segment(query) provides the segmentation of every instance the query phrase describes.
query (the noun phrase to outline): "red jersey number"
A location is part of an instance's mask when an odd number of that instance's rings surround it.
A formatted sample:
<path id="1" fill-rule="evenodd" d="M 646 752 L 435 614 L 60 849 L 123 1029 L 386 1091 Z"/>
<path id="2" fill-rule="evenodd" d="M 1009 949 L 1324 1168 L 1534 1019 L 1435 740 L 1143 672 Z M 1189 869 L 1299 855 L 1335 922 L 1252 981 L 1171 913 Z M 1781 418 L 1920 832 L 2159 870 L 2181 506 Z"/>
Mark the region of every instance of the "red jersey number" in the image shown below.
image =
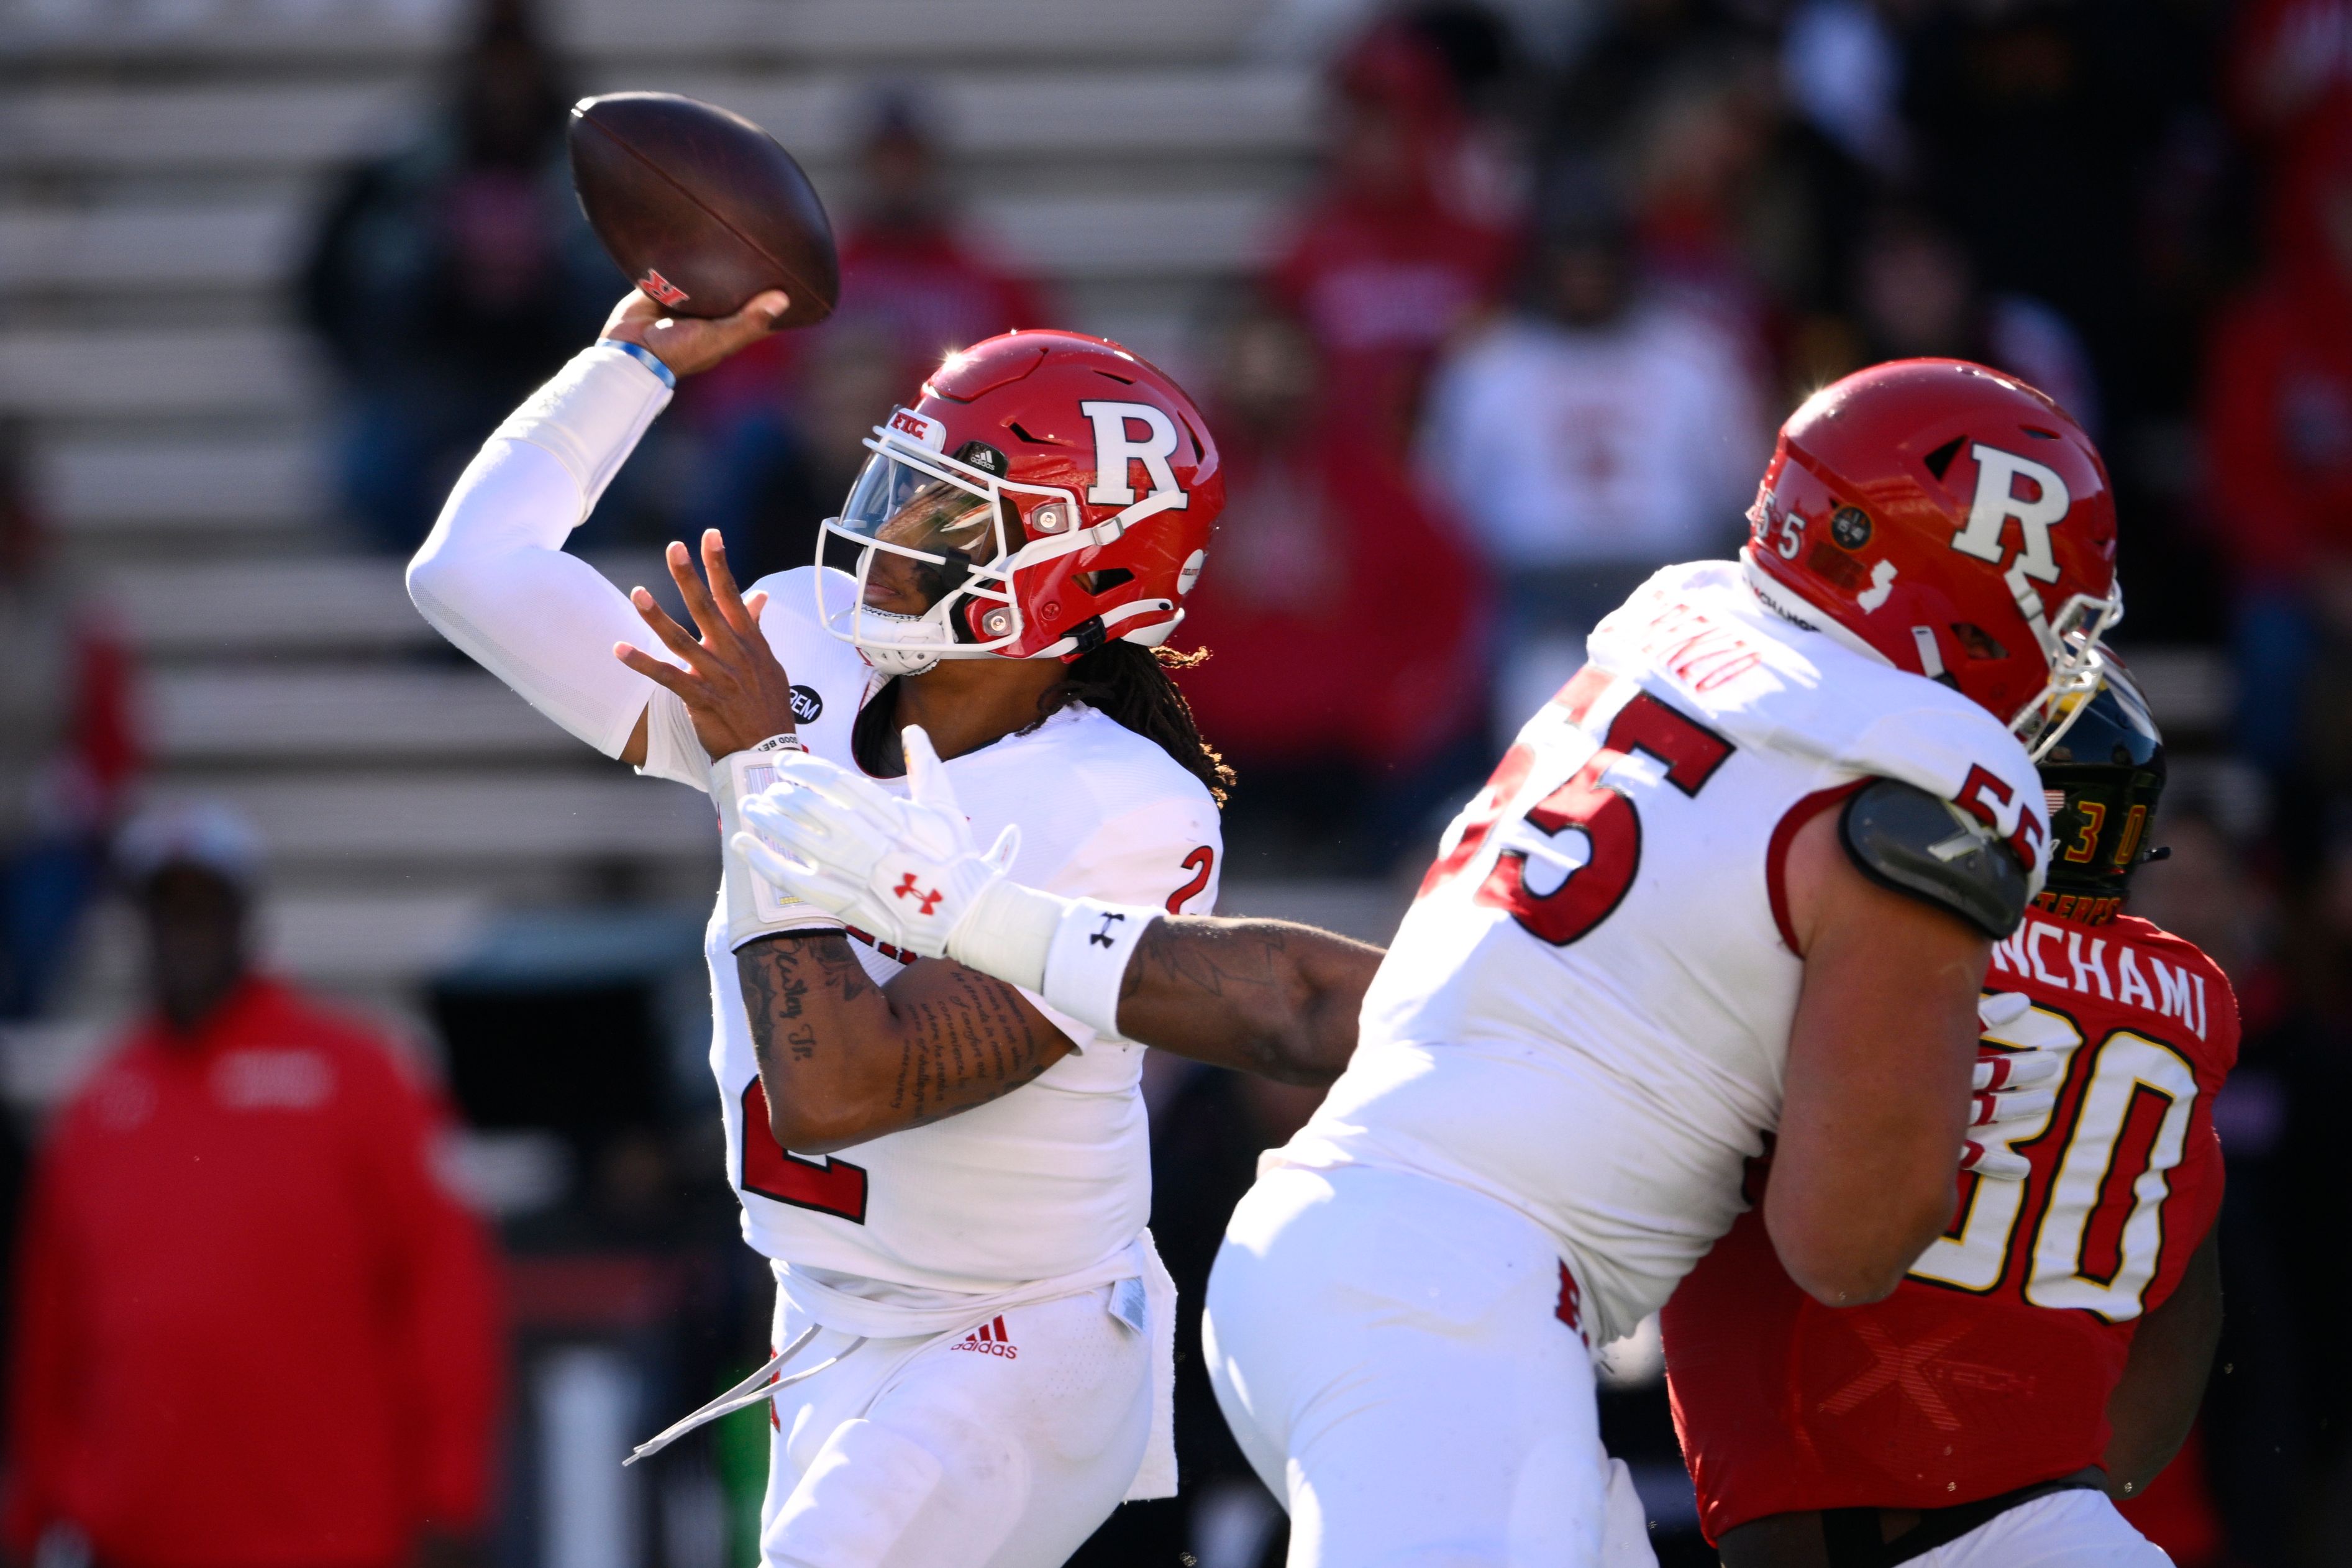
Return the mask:
<path id="1" fill-rule="evenodd" d="M 866 1221 L 867 1174 L 863 1166 L 831 1158 L 806 1159 L 782 1149 L 772 1135 L 768 1103 L 761 1082 L 755 1076 L 746 1087 L 740 1102 L 743 1115 L 741 1186 L 745 1192 L 863 1225 Z"/>
<path id="2" fill-rule="evenodd" d="M 1206 888 L 1213 870 L 1215 852 L 1212 847 L 1202 846 L 1190 852 L 1181 863 L 1181 868 L 1194 872 L 1192 879 L 1170 895 L 1164 905 L 1171 915 L 1183 913 L 1182 906 Z"/>
<path id="3" fill-rule="evenodd" d="M 1612 721 L 1604 742 L 1568 780 L 1526 812 L 1522 820 L 1546 841 L 1505 847 L 1474 896 L 1479 902 L 1507 910 L 1522 928 L 1553 946 L 1573 943 L 1598 927 L 1618 907 L 1638 874 L 1643 831 L 1637 806 L 1606 774 L 1635 751 L 1664 763 L 1666 780 L 1686 796 L 1695 796 L 1734 750 L 1730 742 L 1645 692 L 1638 692 Z M 1437 862 L 1423 885 L 1424 892 L 1469 862 L 1495 826 L 1502 809 L 1525 780 L 1535 758 L 1526 746 L 1513 746 L 1488 784 L 1485 815 L 1472 817 L 1454 849 Z M 1581 830 L 1587 845 L 1579 863 L 1549 849 L 1549 842 L 1571 827 Z M 1539 891 L 1530 879 L 1531 856 L 1560 874 L 1549 889 Z"/>

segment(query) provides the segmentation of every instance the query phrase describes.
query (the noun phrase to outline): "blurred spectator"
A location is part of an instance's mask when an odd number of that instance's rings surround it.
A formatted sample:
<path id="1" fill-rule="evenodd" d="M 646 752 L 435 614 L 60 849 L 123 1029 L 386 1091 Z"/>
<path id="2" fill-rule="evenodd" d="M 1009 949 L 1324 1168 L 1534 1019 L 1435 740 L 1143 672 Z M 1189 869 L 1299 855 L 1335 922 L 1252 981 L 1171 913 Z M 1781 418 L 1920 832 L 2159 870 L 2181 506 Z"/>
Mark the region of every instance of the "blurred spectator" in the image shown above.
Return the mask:
<path id="1" fill-rule="evenodd" d="M 1555 186 L 1521 309 L 1463 342 L 1436 376 L 1420 446 L 1423 472 L 1467 521 L 1505 592 L 1504 664 L 1496 718 L 1511 729 L 1581 661 L 1581 636 L 1650 572 L 1668 563 L 1727 554 L 1736 546 L 1767 448 L 1765 426 L 1741 346 L 1709 315 L 1644 293 L 1623 208 L 1599 181 L 1569 176 Z"/>
<path id="2" fill-rule="evenodd" d="M 2268 271 L 2215 327 L 2205 399 L 2210 519 L 2236 577 L 2235 647 L 2240 674 L 2239 745 L 2274 775 L 2323 788 L 2352 780 L 2352 106 L 2316 119 L 2297 139 L 2276 179 Z"/>
<path id="3" fill-rule="evenodd" d="M 1034 283 L 1005 268 L 957 219 L 937 134 L 910 92 L 890 91 L 877 95 L 860 153 L 860 195 L 841 241 L 842 293 L 835 321 L 877 333 L 890 342 L 898 369 L 909 388 L 949 353 L 980 340 L 1019 328 L 1054 325 L 1053 311 Z"/>
<path id="4" fill-rule="evenodd" d="M 1898 44 L 1883 14 L 1867 0 L 1801 0 L 1789 14 L 1779 60 L 1782 87 L 1793 111 L 1804 117 L 1855 162 L 1886 177 L 1900 176 L 1910 160 L 1909 137 L 1897 111 L 1903 66 Z"/>
<path id="5" fill-rule="evenodd" d="M 2235 1561 L 2256 1565 L 2331 1563 L 2313 1547 L 2338 1532 L 2327 1508 L 2328 1469 L 2352 1459 L 2340 1412 L 2352 1394 L 2352 1362 L 2340 1330 L 2338 1304 L 2352 1283 L 2341 1249 L 2308 1244 L 2341 1226 L 2340 1185 L 2332 1175 L 2342 1139 L 2331 1110 L 2352 1092 L 2352 997 L 2340 977 L 2352 972 L 2352 832 L 2308 846 L 2327 873 L 2308 909 L 2285 908 L 2259 851 L 2264 806 L 2259 778 L 2238 764 L 2180 763 L 2150 839 L 2169 853 L 2135 879 L 2130 910 L 2197 942 L 2231 977 L 2245 1031 L 2239 1062 L 2212 1112 L 2229 1165 L 2219 1240 L 2228 1311 L 2203 1419 L 2202 1465 L 2221 1510 Z"/>
<path id="6" fill-rule="evenodd" d="M 2078 335 L 2056 310 L 2038 300 L 2019 294 L 1983 294 L 1966 251 L 1922 211 L 1893 205 L 1880 210 L 1865 228 L 1853 266 L 1853 289 L 1861 338 L 1851 363 L 1836 374 L 1887 359 L 1934 356 L 1968 359 L 2009 372 L 2052 396 L 2094 436 L 2100 434 L 2100 402 L 2090 361 Z"/>
<path id="7" fill-rule="evenodd" d="M 816 330 L 773 336 L 690 384 L 685 397 L 689 418 L 702 429 L 707 456 L 696 507 L 702 525 L 720 527 L 743 580 L 809 560 L 816 521 L 837 511 L 865 455 L 860 444 L 895 404 L 914 402 L 917 387 L 948 353 L 1008 330 L 1060 324 L 1038 286 L 1003 265 L 959 222 L 939 137 L 908 90 L 877 92 L 859 149 L 859 192 L 839 241 L 843 288 L 835 315 Z"/>
<path id="8" fill-rule="evenodd" d="M 572 190 L 562 142 L 572 92 L 535 26 L 526 0 L 486 0 L 472 45 L 453 63 L 448 111 L 404 150 L 351 173 L 331 201 L 301 279 L 302 312 L 347 384 L 340 465 L 344 504 L 378 549 L 405 554 L 425 534 L 451 483 L 486 435 L 523 395 L 587 341 L 627 284 L 589 231 Z"/>
<path id="9" fill-rule="evenodd" d="M 1721 58 L 1743 43 L 1755 42 L 1760 30 L 1719 0 L 1618 0 L 1597 7 L 1597 26 L 1582 39 L 1552 97 L 1546 140 L 1557 154 L 1574 160 L 1622 154 L 1622 142 L 1646 106 L 1661 97 L 1669 79 L 1698 62 Z"/>
<path id="10" fill-rule="evenodd" d="M 1373 438 L 1403 444 L 1414 416 L 1423 380 L 1442 345 L 1495 300 L 1504 287 L 1513 248 L 1511 236 L 1490 214 L 1476 211 L 1461 178 L 1464 116 L 1445 57 L 1432 42 L 1400 23 L 1377 26 L 1340 63 L 1326 183 L 1293 232 L 1266 282 L 1272 299 L 1306 323 L 1324 358 L 1328 395 L 1348 402 Z"/>
<path id="11" fill-rule="evenodd" d="M 248 944 L 257 849 L 250 827 L 215 807 L 142 817 L 123 834 L 120 858 L 145 916 L 152 1012 L 59 1113 L 38 1159 L 17 1273 L 7 1477 L 0 1528 L 10 1554 L 141 1568 L 277 1563 L 324 1568 L 394 1568 L 437 1546 L 442 1563 L 483 1523 L 500 1357 L 490 1255 L 480 1229 L 435 1176 L 440 1109 L 374 1034 L 251 969 Z"/>
<path id="12" fill-rule="evenodd" d="M 2021 0 L 2001 5 L 1925 6 L 1906 37 L 1904 107 L 1916 153 L 1915 184 L 1969 249 L 1982 287 L 1990 292 L 2027 294 L 2055 308 L 2081 333 L 2104 374 L 2111 430 L 2125 423 L 2113 403 L 2127 395 L 2145 400 L 2137 315 L 2143 303 L 2144 207 L 2152 200 L 2154 163 L 2177 119 L 2200 113 L 2214 63 L 2204 33 L 2212 5 L 2086 5 L 2067 0 Z"/>
<path id="13" fill-rule="evenodd" d="M 39 1012 L 96 879 L 102 840 L 136 763 L 127 653 L 57 563 L 32 497 L 25 432 L 14 425 L 0 428 L 0 639 L 10 652 L 0 683 L 0 1021 L 24 1019 Z"/>
<path id="14" fill-rule="evenodd" d="M 2308 118 L 2352 98 L 2352 4 L 2345 0 L 2257 0 L 2240 8 L 2230 73 L 2235 110 L 2249 131 L 2264 137 L 2292 133 Z"/>
<path id="15" fill-rule="evenodd" d="M 1209 648 L 1213 657 L 1181 678 L 1205 731 L 1244 777 L 1226 825 L 1236 855 L 1278 846 L 1345 848 L 1345 869 L 1378 873 L 1433 807 L 1464 779 L 1459 743 L 1479 737 L 1484 586 L 1455 528 L 1432 514 L 1394 449 L 1368 428 L 1360 414 L 1329 394 L 1307 332 L 1289 316 L 1262 310 L 1234 322 L 1223 342 L 1214 417 L 1229 500 L 1198 587 L 1188 598 L 1180 643 Z"/>
<path id="16" fill-rule="evenodd" d="M 914 401 L 923 373 L 904 371 L 901 353 L 875 322 L 828 322 L 798 349 L 789 388 L 770 378 L 767 396 L 747 399 L 710 418 L 693 504 L 696 526 L 720 529 L 731 564 L 742 583 L 812 561 L 819 521 L 838 514 L 866 454 L 862 444 L 896 405 Z"/>

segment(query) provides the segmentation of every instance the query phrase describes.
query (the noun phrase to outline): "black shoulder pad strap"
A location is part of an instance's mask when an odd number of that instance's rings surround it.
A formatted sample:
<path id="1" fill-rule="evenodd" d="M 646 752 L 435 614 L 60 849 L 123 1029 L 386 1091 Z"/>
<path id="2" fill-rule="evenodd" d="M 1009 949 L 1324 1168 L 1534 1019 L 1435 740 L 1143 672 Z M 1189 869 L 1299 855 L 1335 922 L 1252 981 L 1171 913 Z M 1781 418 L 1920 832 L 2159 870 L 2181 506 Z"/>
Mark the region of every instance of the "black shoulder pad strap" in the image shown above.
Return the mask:
<path id="1" fill-rule="evenodd" d="M 1843 843 L 1853 862 L 1873 882 L 1950 910 L 1996 940 L 2007 937 L 2019 926 L 2028 900 L 2028 877 L 2009 846 L 1998 839 L 1988 826 L 1937 796 L 1901 781 L 1881 778 L 1853 794 L 1841 818 Z"/>

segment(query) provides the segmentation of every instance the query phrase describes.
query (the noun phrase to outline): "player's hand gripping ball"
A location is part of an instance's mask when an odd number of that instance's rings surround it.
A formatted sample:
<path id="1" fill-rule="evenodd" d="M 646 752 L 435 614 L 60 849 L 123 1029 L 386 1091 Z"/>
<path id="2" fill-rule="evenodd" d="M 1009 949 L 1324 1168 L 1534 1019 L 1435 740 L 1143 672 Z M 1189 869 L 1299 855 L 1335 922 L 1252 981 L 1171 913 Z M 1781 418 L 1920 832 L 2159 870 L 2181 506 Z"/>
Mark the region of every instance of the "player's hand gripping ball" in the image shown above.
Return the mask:
<path id="1" fill-rule="evenodd" d="M 1973 1076 L 1970 1121 L 1959 1166 L 1986 1180 L 2023 1181 L 2031 1173 L 2030 1161 L 2009 1147 L 2011 1142 L 2039 1131 L 2055 1105 L 2057 1082 L 2063 1078 L 2068 1058 L 2063 1050 L 2006 1045 L 2008 1030 L 2031 1010 L 2031 999 L 2021 993 L 1992 993 L 1980 997 L 1978 1011 L 1987 1039 L 1980 1042 Z"/>
<path id="2" fill-rule="evenodd" d="M 985 854 L 980 853 L 936 752 L 919 725 L 903 731 L 909 795 L 897 797 L 849 769 L 808 753 L 784 753 L 775 763 L 778 783 L 741 804 L 741 816 L 750 828 L 730 841 L 756 870 L 782 889 L 895 946 L 922 956 L 940 958 L 988 888 L 1005 877 L 1020 847 L 1018 826 L 1007 826 Z"/>

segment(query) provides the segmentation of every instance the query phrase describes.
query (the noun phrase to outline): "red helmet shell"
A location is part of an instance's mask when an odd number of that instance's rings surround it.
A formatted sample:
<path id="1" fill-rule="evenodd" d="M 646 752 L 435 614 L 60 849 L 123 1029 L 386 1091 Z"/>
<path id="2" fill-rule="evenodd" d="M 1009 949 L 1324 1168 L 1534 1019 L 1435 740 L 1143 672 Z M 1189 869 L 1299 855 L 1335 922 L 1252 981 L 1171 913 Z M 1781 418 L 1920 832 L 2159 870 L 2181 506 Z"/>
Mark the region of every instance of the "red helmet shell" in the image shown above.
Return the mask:
<path id="1" fill-rule="evenodd" d="M 1108 637 L 1157 645 L 1173 629 L 1204 562 L 1206 544 L 1225 497 L 1217 450 L 1199 409 L 1170 376 L 1114 342 L 1063 331 L 1024 330 L 988 339 L 949 357 L 927 380 L 914 412 L 946 427 L 942 450 L 950 455 L 977 440 L 1003 455 L 1006 485 L 1066 492 L 1076 500 L 1076 519 L 1056 515 L 1066 503 L 1019 487 L 1002 491 L 1017 512 L 1021 536 L 1009 541 L 1017 562 L 1024 544 L 1096 528 L 1171 488 L 1181 499 L 1129 523 L 1114 540 L 1013 569 L 1011 587 L 1020 636 L 994 651 L 1008 658 L 1035 657 L 1071 637 L 1078 641 L 1061 657 L 1074 659 Z M 960 607 L 975 641 L 994 641 L 1003 628 L 985 626 L 992 606 L 977 599 Z M 1094 574 L 1118 572 L 1129 575 L 1090 587 Z"/>
<path id="2" fill-rule="evenodd" d="M 1749 517 L 1752 537 L 1743 554 L 1766 594 L 1775 582 L 1900 668 L 1943 680 L 2011 724 L 2047 693 L 2078 626 L 2103 626 L 2119 612 L 2116 585 L 2116 522 L 2110 481 L 2095 447 L 2075 421 L 2045 395 L 2004 374 L 1967 361 L 1916 359 L 1877 364 L 1843 378 L 1809 398 L 1784 425 Z"/>

